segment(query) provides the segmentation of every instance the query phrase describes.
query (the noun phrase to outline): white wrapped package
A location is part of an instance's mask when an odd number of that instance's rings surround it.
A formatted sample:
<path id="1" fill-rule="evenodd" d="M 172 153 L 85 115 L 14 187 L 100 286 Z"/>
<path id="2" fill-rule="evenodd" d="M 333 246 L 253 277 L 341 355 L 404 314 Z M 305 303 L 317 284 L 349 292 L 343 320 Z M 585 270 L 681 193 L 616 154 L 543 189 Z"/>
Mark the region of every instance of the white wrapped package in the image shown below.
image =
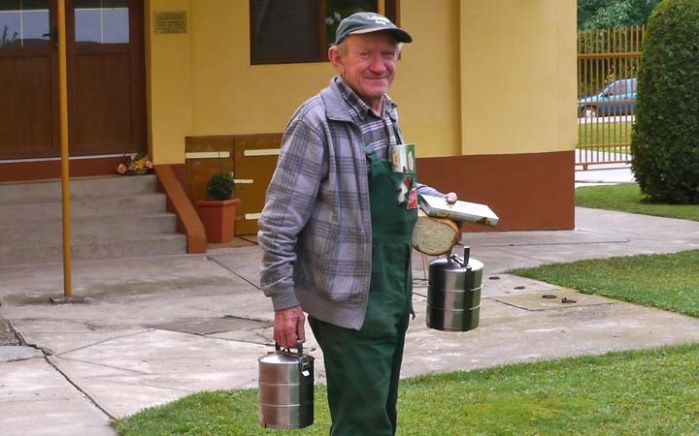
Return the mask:
<path id="1" fill-rule="evenodd" d="M 445 197 L 423 195 L 419 195 L 419 202 L 420 208 L 424 210 L 427 215 L 442 218 L 447 218 L 459 222 L 463 222 L 472 223 L 494 227 L 498 224 L 499 218 L 487 205 L 459 200 L 454 203 L 448 203 Z"/>

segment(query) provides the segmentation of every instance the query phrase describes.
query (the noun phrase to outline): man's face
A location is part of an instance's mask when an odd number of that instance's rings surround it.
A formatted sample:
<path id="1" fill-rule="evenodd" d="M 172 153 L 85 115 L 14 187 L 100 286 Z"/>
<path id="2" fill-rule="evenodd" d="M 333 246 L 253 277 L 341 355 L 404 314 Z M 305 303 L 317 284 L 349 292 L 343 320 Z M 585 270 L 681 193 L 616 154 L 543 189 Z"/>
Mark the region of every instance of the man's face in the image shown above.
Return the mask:
<path id="1" fill-rule="evenodd" d="M 398 46 L 393 36 L 389 32 L 380 31 L 357 35 L 350 35 L 342 42 L 340 47 L 332 47 L 329 52 L 329 57 L 336 71 L 355 92 L 371 107 L 376 110 L 380 109 L 383 96 L 387 93 L 395 75 L 398 50 Z"/>

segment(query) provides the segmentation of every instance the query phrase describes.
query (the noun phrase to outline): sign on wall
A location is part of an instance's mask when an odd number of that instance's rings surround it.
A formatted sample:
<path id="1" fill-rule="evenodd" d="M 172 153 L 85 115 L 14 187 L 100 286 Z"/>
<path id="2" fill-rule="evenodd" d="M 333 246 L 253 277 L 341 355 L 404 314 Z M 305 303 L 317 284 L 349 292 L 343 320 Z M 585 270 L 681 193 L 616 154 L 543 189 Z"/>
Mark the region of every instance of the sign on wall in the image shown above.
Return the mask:
<path id="1" fill-rule="evenodd" d="M 168 34 L 187 33 L 187 11 L 168 11 L 164 12 L 153 12 L 154 22 L 154 33 L 159 34 Z"/>

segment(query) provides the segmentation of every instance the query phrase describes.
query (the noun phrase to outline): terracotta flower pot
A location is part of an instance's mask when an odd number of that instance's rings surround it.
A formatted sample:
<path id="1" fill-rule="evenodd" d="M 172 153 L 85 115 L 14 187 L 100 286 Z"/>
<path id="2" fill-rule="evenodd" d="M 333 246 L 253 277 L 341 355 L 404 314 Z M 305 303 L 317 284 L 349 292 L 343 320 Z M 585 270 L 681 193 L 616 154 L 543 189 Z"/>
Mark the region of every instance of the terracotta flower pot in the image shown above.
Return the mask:
<path id="1" fill-rule="evenodd" d="M 207 242 L 218 243 L 231 241 L 234 237 L 235 233 L 235 223 L 237 211 L 237 206 L 240 200 L 236 198 L 222 201 L 204 200 L 197 200 L 198 213 L 206 231 Z"/>

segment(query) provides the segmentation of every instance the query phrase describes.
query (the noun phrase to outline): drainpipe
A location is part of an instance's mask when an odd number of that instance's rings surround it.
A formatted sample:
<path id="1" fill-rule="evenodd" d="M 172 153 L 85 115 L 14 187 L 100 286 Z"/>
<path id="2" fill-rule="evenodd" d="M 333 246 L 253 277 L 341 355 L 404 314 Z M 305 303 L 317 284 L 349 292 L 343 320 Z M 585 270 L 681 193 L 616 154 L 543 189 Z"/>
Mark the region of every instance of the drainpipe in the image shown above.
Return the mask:
<path id="1" fill-rule="evenodd" d="M 59 99 L 61 165 L 62 189 L 63 247 L 64 285 L 64 298 L 70 298 L 72 291 L 71 255 L 70 202 L 70 189 L 68 137 L 68 116 L 67 93 L 67 46 L 65 8 L 65 0 L 57 0 L 58 35 Z"/>

